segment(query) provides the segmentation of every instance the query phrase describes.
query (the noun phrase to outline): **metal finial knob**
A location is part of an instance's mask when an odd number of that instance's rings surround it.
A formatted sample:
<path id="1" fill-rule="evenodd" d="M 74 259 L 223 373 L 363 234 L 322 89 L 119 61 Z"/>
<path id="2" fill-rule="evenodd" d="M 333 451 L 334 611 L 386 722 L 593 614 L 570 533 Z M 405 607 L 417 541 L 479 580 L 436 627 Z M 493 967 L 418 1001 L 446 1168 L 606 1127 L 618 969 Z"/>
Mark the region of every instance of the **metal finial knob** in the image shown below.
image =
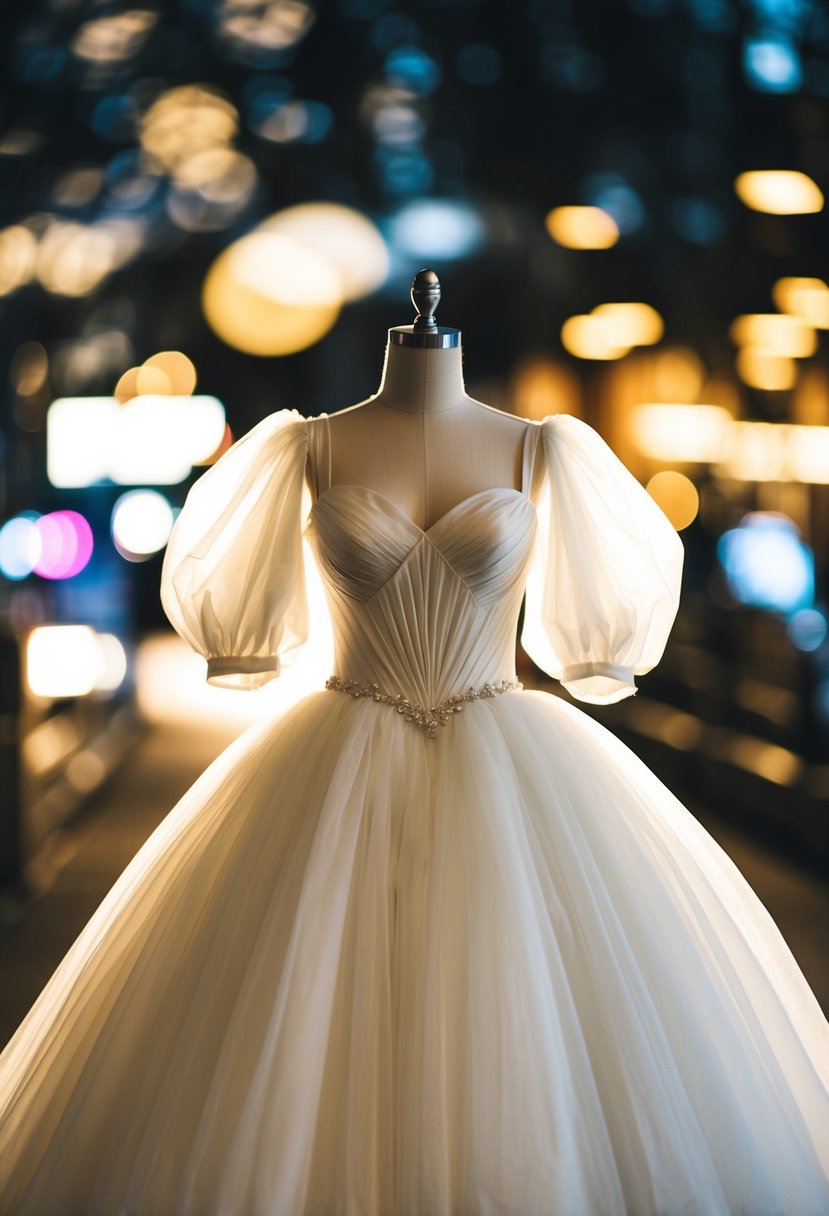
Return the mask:
<path id="1" fill-rule="evenodd" d="M 415 331 L 433 330 L 437 329 L 437 323 L 434 315 L 439 304 L 441 296 L 441 289 L 439 279 L 435 271 L 430 269 L 425 269 L 418 272 L 413 281 L 411 291 L 411 297 L 416 313 L 414 327 Z"/>

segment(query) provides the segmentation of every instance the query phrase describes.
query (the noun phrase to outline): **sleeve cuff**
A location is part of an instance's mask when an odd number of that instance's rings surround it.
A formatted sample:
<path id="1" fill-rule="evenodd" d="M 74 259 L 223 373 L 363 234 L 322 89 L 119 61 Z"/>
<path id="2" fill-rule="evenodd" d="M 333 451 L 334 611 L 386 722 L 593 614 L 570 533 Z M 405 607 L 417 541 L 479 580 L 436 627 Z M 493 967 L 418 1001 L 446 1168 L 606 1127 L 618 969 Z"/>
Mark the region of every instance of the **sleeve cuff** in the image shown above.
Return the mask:
<path id="1" fill-rule="evenodd" d="M 583 663 L 567 666 L 562 671 L 560 681 L 574 698 L 586 703 L 597 704 L 610 704 L 636 694 L 637 689 L 634 679 L 634 669 L 605 661 Z"/>
<path id="2" fill-rule="evenodd" d="M 258 688 L 280 674 L 280 661 L 277 655 L 262 655 L 258 656 L 224 656 L 207 658 L 207 682 L 214 686 L 238 690 L 249 690 Z"/>

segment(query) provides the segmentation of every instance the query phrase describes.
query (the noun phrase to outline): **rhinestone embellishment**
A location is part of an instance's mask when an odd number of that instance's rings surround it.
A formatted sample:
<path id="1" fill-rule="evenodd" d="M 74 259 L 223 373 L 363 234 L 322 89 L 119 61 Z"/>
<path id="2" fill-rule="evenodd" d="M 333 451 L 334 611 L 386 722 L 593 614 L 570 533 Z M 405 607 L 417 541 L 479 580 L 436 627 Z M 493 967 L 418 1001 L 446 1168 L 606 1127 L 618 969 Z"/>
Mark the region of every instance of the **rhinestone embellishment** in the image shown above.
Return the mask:
<path id="1" fill-rule="evenodd" d="M 446 725 L 452 715 L 462 711 L 465 704 L 494 697 L 506 692 L 523 690 L 523 684 L 517 681 L 501 681 L 496 684 L 488 683 L 479 689 L 470 688 L 467 692 L 456 694 L 431 707 L 414 704 L 401 693 L 392 694 L 385 691 L 377 684 L 363 685 L 355 681 L 344 680 L 332 675 L 326 682 L 325 689 L 343 692 L 356 698 L 371 697 L 375 702 L 390 705 L 409 722 L 425 732 L 430 739 L 437 738 L 437 727 Z"/>

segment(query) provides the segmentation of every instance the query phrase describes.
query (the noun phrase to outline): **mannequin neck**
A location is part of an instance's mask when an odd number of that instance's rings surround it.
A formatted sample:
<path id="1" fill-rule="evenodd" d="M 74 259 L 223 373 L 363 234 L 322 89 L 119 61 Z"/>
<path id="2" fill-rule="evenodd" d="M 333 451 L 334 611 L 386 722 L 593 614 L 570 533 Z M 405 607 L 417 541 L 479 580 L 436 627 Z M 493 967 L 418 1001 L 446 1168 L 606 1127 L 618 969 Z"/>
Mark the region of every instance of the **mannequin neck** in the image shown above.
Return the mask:
<path id="1" fill-rule="evenodd" d="M 463 381 L 462 352 L 461 347 L 427 349 L 405 347 L 388 343 L 380 389 L 373 399 L 383 406 L 409 413 L 438 413 L 453 409 L 469 400 Z"/>

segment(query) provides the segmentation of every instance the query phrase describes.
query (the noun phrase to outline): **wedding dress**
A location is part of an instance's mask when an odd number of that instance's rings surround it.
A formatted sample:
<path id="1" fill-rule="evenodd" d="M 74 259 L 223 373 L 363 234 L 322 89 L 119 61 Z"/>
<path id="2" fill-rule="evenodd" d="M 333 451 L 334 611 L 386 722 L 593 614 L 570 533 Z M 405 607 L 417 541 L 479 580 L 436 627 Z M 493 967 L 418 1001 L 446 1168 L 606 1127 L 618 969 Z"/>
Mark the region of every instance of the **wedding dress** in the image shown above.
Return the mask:
<path id="1" fill-rule="evenodd" d="M 170 541 L 163 573 L 163 603 L 176 629 L 207 657 L 210 680 L 250 688 L 275 676 L 307 634 L 302 548 L 307 534 L 326 588 L 337 653 L 335 679 L 276 718 L 254 725 L 209 767 L 137 854 L 82 932 L 1 1058 L 0 1211 L 6 1216 L 765 1216 L 825 1216 L 829 1211 L 829 1027 L 770 916 L 717 844 L 634 754 L 590 717 L 561 699 L 515 686 L 514 633 L 526 587 L 524 644 L 537 662 L 584 701 L 618 701 L 659 660 L 676 611 L 682 556 L 681 542 L 653 501 L 590 427 L 566 415 L 527 425 L 523 489 L 483 489 L 422 530 L 382 494 L 358 485 L 328 485 L 317 460 L 326 423 L 286 411 L 266 418 L 194 485 Z M 540 499 L 528 497 L 533 460 L 545 462 Z M 306 521 L 303 500 L 307 460 L 318 491 Z"/>

